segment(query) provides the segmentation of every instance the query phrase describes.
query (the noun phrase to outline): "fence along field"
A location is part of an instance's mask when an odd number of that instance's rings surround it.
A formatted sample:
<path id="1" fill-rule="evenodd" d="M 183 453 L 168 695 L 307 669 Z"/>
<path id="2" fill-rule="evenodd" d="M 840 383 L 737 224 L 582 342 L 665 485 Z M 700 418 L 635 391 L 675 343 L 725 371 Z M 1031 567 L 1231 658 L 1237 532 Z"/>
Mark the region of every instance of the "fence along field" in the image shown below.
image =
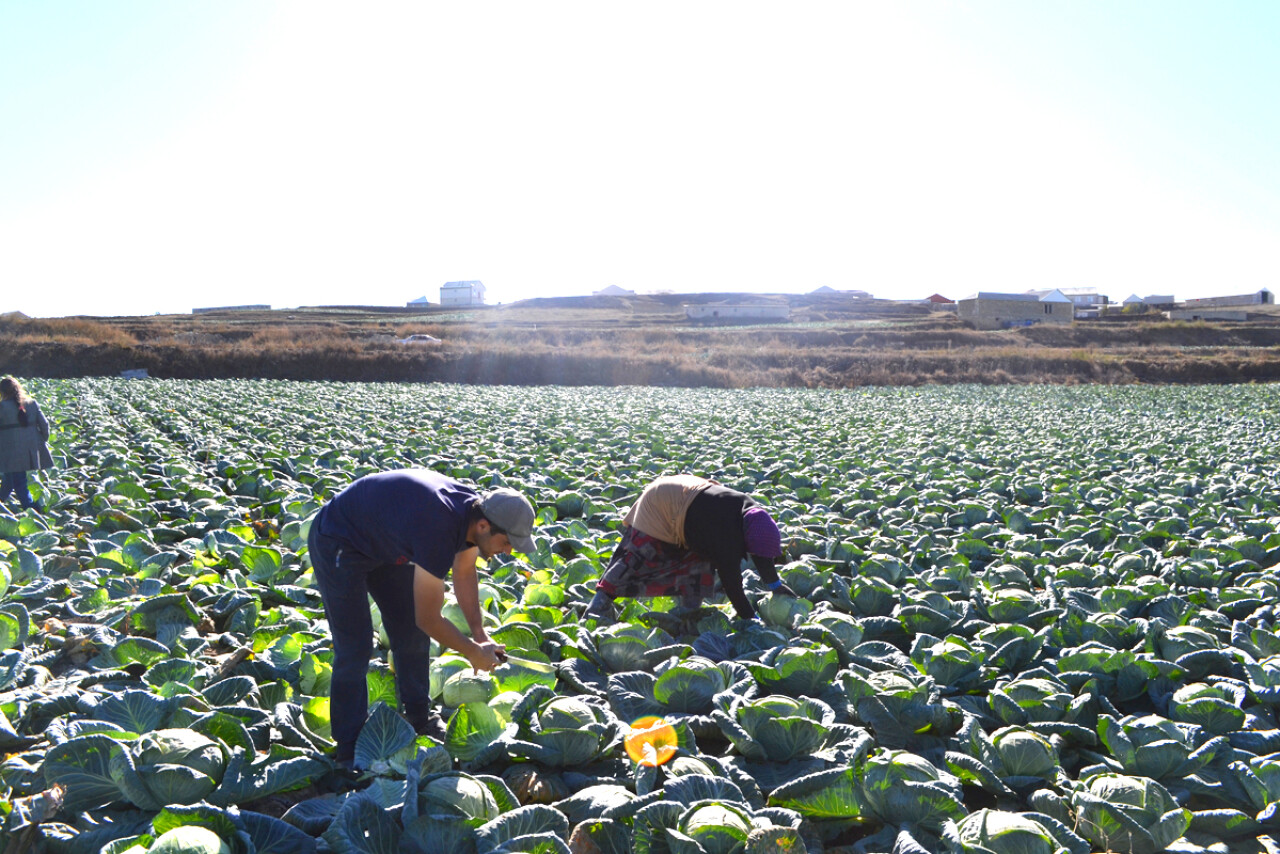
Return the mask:
<path id="1" fill-rule="evenodd" d="M 1280 794 L 1280 634 L 1276 634 L 1278 402 L 1270 387 L 947 387 L 845 391 L 590 389 L 222 381 L 73 380 L 29 384 L 53 423 L 56 470 L 40 475 L 44 515 L 0 515 L 0 779 L 6 793 L 5 841 L 41 838 L 49 851 L 160 850 L 165 833 L 235 851 L 589 851 L 701 854 L 888 850 L 913 842 L 930 851 L 1087 850 L 1200 850 L 1225 839 L 1241 850 L 1267 850 Z M 325 499 L 363 473 L 412 464 L 526 492 L 540 509 L 537 554 L 495 565 L 483 588 L 491 634 L 522 660 L 478 679 L 447 654 L 434 659 L 432 679 L 451 721 L 445 745 L 416 737 L 398 716 L 387 662 L 374 665 L 371 714 L 358 751 L 367 776 L 358 782 L 332 774 L 327 727 L 328 638 L 305 554 L 306 520 Z M 672 614 L 669 600 L 628 604 L 617 627 L 592 631 L 575 618 L 618 537 L 619 512 L 657 473 L 698 472 L 759 497 L 781 523 L 789 562 L 781 574 L 803 599 L 763 601 L 764 624 L 734 624 L 722 599 L 694 615 Z M 666 723 L 663 765 L 639 763 L 631 723 L 656 715 Z"/>

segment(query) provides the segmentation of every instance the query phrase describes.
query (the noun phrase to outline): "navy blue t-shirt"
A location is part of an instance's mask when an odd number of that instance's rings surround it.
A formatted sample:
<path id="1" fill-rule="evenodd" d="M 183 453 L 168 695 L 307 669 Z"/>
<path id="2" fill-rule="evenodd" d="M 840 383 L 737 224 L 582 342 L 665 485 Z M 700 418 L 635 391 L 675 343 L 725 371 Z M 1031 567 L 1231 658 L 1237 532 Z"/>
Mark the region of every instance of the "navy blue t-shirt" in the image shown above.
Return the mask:
<path id="1" fill-rule="evenodd" d="M 467 507 L 479 498 L 474 490 L 447 476 L 426 469 L 407 469 L 368 475 L 357 480 L 333 498 L 319 516 L 320 534 L 343 541 L 358 553 L 384 564 L 414 563 L 440 579 L 447 577 L 457 552 L 466 549 Z"/>

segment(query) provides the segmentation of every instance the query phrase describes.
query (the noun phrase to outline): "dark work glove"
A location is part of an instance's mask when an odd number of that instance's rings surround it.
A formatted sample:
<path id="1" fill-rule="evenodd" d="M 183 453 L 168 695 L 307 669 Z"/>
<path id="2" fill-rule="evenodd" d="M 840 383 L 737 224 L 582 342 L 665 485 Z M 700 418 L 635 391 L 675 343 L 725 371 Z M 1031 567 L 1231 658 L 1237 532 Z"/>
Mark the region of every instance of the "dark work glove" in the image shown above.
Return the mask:
<path id="1" fill-rule="evenodd" d="M 777 589 L 771 590 L 767 590 L 767 592 L 792 598 L 798 598 L 798 594 L 783 582 Z"/>

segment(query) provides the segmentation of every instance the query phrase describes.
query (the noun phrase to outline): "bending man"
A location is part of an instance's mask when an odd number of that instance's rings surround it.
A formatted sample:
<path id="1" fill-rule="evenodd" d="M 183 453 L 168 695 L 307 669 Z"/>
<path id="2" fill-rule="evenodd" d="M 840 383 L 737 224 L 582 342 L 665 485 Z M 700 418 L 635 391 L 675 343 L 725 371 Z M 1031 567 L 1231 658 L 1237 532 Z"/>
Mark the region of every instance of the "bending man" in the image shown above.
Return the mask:
<path id="1" fill-rule="evenodd" d="M 477 671 L 496 668 L 504 647 L 489 640 L 483 624 L 479 598 L 476 560 L 512 551 L 531 552 L 534 509 L 526 498 L 511 489 L 497 489 L 482 495 L 462 483 L 433 471 L 413 469 L 373 474 L 360 478 L 329 501 L 314 518 L 309 537 L 309 553 L 333 638 L 334 656 L 331 690 L 331 722 L 339 763 L 353 761 L 356 741 L 368 712 L 367 672 L 373 649 L 373 632 L 368 595 L 378 604 L 394 658 L 397 692 L 406 717 L 418 733 L 442 739 L 445 725 L 430 706 L 429 683 L 430 638 L 463 654 Z M 442 615 L 446 579 L 452 570 L 455 596 L 470 629 L 470 638 Z"/>
<path id="2" fill-rule="evenodd" d="M 767 590 L 795 597 L 795 593 L 778 578 L 774 562 L 782 555 L 780 531 L 768 512 L 745 494 L 693 475 L 659 477 L 648 485 L 624 518 L 624 535 L 602 577 L 586 616 L 598 619 L 611 617 L 613 599 L 618 596 L 645 597 L 668 595 L 679 597 L 684 608 L 696 607 L 713 592 L 716 576 L 739 617 L 747 620 L 756 614 L 743 589 L 741 561 L 750 556 Z"/>

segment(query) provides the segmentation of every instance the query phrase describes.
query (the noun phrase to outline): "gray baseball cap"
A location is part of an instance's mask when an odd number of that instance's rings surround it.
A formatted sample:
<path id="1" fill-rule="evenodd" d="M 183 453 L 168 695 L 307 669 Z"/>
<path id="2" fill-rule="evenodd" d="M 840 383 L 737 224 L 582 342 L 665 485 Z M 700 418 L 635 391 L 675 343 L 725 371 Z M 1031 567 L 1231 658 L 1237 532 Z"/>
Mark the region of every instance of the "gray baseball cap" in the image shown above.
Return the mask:
<path id="1" fill-rule="evenodd" d="M 525 554 L 532 554 L 536 550 L 531 534 L 536 515 L 532 504 L 520 492 L 507 488 L 497 488 L 483 495 L 480 504 L 481 511 L 486 519 L 506 533 L 515 550 Z"/>

